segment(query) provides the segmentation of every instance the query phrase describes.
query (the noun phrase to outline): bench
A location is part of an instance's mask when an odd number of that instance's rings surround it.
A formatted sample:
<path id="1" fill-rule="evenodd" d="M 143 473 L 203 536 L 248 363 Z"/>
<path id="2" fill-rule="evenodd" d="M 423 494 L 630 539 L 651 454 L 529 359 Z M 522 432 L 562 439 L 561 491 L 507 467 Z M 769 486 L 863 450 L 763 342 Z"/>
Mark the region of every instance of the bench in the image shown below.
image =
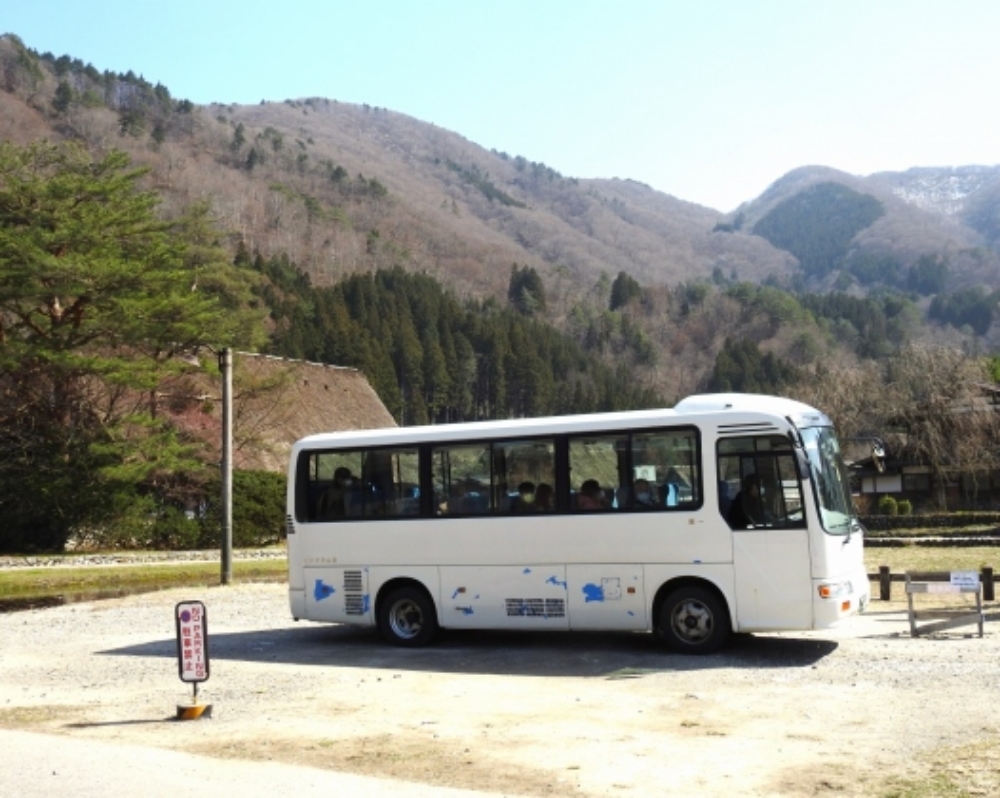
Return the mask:
<path id="1" fill-rule="evenodd" d="M 978 626 L 978 637 L 984 637 L 984 616 L 982 602 L 982 585 L 976 572 L 924 572 L 914 575 L 908 572 L 905 575 L 910 628 L 912 637 L 971 624 Z M 960 595 L 969 594 L 975 596 L 975 608 L 968 606 L 956 606 L 917 610 L 914 605 L 914 595 Z M 919 626 L 917 621 L 933 621 Z M 912 577 L 919 576 L 919 580 Z"/>

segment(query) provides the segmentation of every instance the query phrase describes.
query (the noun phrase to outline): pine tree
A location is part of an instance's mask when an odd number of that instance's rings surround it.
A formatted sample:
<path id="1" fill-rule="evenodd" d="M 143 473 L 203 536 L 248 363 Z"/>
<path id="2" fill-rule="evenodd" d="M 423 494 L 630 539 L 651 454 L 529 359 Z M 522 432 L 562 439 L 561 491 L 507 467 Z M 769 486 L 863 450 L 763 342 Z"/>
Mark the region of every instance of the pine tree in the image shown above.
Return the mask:
<path id="1" fill-rule="evenodd" d="M 25 148 L 0 143 L 0 395 L 0 485 L 13 491 L 0 497 L 4 529 L 39 530 L 21 544 L 57 548 L 75 526 L 86 520 L 94 524 L 114 509 L 108 495 L 110 485 L 136 485 L 155 474 L 194 463 L 152 417 L 155 404 L 125 400 L 129 397 L 152 396 L 164 374 L 181 366 L 178 357 L 205 348 L 248 344 L 247 331 L 260 326 L 261 314 L 249 314 L 241 304 L 250 294 L 220 250 L 206 240 L 205 218 L 197 210 L 178 224 L 157 217 L 157 196 L 139 189 L 144 170 L 131 168 L 126 155 L 115 151 L 95 162 L 81 147 L 38 144 Z"/>
<path id="2" fill-rule="evenodd" d="M 511 306 L 524 315 L 529 316 L 546 312 L 546 300 L 543 282 L 534 267 L 525 266 L 521 268 L 515 263 L 512 268 L 508 291 L 508 300 Z"/>
<path id="3" fill-rule="evenodd" d="M 642 294 L 642 289 L 638 282 L 624 271 L 620 271 L 612 285 L 611 290 L 609 309 L 613 311 L 626 306 L 634 299 L 639 298 Z"/>
<path id="4" fill-rule="evenodd" d="M 61 116 L 67 113 L 74 99 L 74 95 L 71 86 L 64 80 L 58 83 L 52 103 L 53 110 L 56 114 Z"/>

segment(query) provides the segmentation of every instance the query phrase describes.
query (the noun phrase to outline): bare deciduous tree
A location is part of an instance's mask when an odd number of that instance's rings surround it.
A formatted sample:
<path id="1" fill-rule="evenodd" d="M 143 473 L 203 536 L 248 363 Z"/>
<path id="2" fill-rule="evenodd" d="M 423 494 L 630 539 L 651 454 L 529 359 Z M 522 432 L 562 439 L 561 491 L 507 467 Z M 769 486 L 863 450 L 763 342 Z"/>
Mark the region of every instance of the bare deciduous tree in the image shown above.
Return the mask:
<path id="1" fill-rule="evenodd" d="M 913 346 L 880 363 L 868 361 L 859 366 L 828 369 L 818 368 L 797 388 L 796 397 L 825 411 L 833 419 L 842 438 L 876 435 L 885 441 L 893 458 L 929 467 L 938 505 L 946 507 L 946 485 L 964 476 L 973 478 L 1000 465 L 1000 414 L 987 396 L 990 382 L 983 360 L 953 348 Z"/>

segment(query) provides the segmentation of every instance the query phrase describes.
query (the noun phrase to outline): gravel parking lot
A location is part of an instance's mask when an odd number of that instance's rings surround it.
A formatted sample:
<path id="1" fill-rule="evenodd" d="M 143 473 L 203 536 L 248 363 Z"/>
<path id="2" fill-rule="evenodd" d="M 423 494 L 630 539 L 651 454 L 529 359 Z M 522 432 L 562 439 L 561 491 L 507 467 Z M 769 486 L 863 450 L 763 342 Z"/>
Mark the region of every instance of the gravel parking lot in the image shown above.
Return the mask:
<path id="1" fill-rule="evenodd" d="M 582 796 L 890 794 L 890 788 L 960 761 L 965 785 L 986 795 L 1000 792 L 1000 728 L 993 699 L 1000 694 L 1000 638 L 991 606 L 983 639 L 967 627 L 928 638 L 910 638 L 904 603 L 873 603 L 870 612 L 839 629 L 797 634 L 738 636 L 727 651 L 703 659 L 669 654 L 648 634 L 445 633 L 438 644 L 421 650 L 392 649 L 370 630 L 292 622 L 283 584 L 249 584 L 193 591 L 181 589 L 6 615 L 0 649 L 0 724 L 23 746 L 25 730 L 94 744 L 102 757 L 122 746 L 131 773 L 142 774 L 144 751 L 151 767 L 170 751 L 209 756 L 232 783 L 234 764 L 249 786 L 265 784 L 246 761 L 298 767 L 302 780 L 322 791 L 325 776 L 367 777 L 353 786 L 354 794 L 405 794 L 396 779 L 427 795 L 446 787 L 508 795 Z M 176 707 L 190 700 L 191 687 L 179 682 L 172 610 L 178 600 L 204 600 L 208 613 L 212 678 L 201 687 L 201 699 L 212 704 L 211 719 L 175 721 Z M 0 794 L 42 795 L 30 770 L 0 776 Z"/>

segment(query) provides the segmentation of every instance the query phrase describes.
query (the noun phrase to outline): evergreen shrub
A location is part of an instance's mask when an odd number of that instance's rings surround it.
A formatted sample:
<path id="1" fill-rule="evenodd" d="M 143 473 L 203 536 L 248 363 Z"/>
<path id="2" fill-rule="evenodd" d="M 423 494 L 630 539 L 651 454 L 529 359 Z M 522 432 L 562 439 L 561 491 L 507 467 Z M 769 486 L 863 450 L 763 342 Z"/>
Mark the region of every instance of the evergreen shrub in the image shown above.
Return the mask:
<path id="1" fill-rule="evenodd" d="M 273 545 L 285 538 L 285 511 L 286 483 L 284 474 L 260 471 L 235 471 L 233 475 L 233 502 L 232 535 L 234 548 L 249 548 Z M 201 525 L 204 531 L 202 540 L 211 539 L 207 547 L 214 548 L 220 546 L 221 518 L 221 481 L 215 480 L 208 486 L 206 511 L 202 514 Z"/>
<path id="2" fill-rule="evenodd" d="M 896 516 L 898 513 L 898 505 L 895 499 L 891 496 L 886 495 L 880 498 L 878 504 L 878 509 L 880 514 L 890 516 Z"/>

